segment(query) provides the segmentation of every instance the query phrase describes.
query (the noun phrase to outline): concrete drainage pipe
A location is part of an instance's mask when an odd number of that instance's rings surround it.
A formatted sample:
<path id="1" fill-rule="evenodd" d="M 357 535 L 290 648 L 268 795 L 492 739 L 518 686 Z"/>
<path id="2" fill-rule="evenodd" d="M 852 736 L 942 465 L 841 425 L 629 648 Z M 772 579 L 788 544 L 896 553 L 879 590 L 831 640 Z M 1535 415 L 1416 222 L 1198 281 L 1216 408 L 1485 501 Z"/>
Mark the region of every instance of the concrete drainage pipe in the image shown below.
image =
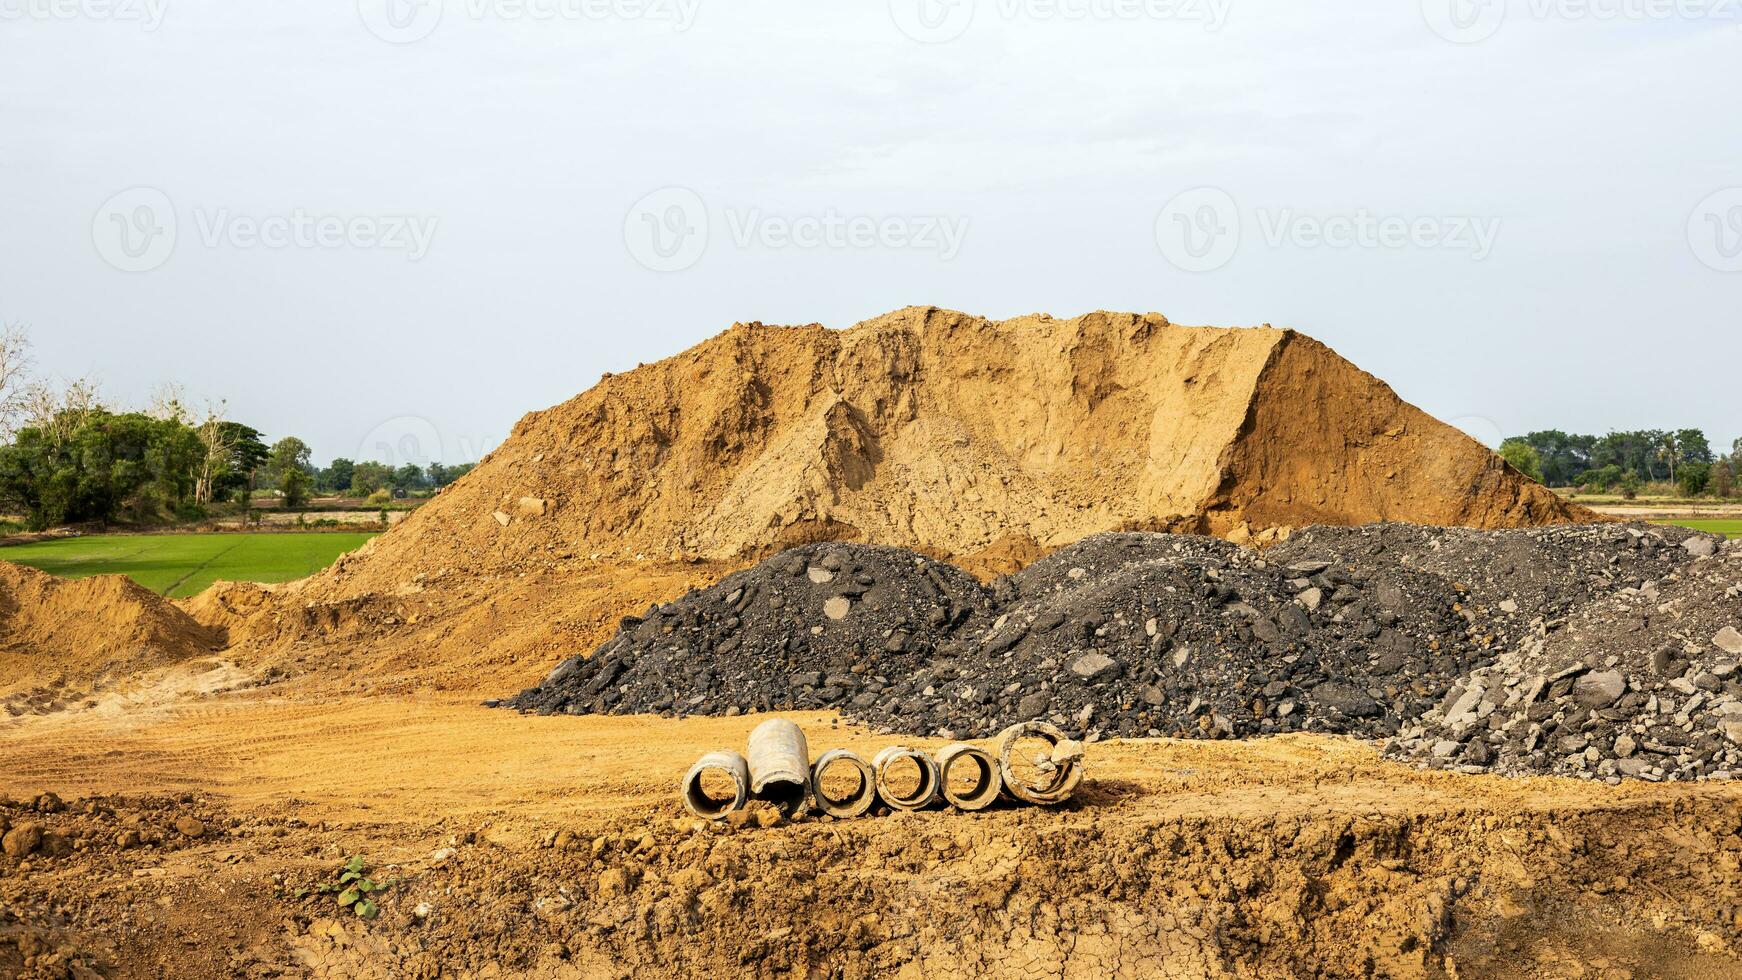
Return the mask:
<path id="1" fill-rule="evenodd" d="M 770 719 L 757 726 L 749 736 L 747 749 L 751 796 L 772 803 L 785 817 L 791 817 L 807 808 L 811 793 L 809 755 L 806 737 L 797 724 L 783 719 Z"/>
<path id="2" fill-rule="evenodd" d="M 1066 739 L 1061 731 L 1051 724 L 1035 721 L 1012 726 L 1000 734 L 999 765 L 1006 791 L 1019 800 L 1038 805 L 1054 805 L 1068 800 L 1081 781 L 1083 774 L 1083 747 L 1081 742 Z"/>
<path id="3" fill-rule="evenodd" d="M 934 758 L 922 750 L 905 746 L 890 746 L 881 751 L 874 759 L 872 765 L 875 770 L 878 795 L 892 808 L 907 811 L 919 810 L 931 804 L 939 795 L 940 776 L 938 764 Z M 917 771 L 917 777 L 910 779 L 901 771 L 907 767 L 900 765 L 904 760 L 910 761 Z"/>
<path id="4" fill-rule="evenodd" d="M 999 767 L 991 753 L 979 747 L 965 743 L 953 743 L 938 752 L 937 761 L 940 777 L 940 789 L 945 801 L 964 811 L 978 811 L 986 808 L 998 799 L 1003 789 L 1003 781 Z M 963 780 L 959 785 L 956 778 Z"/>
<path id="5" fill-rule="evenodd" d="M 854 818 L 866 814 L 877 800 L 876 776 L 873 769 L 862 757 L 848 750 L 836 748 L 824 753 L 813 766 L 811 772 L 812 795 L 818 809 L 835 818 Z M 856 778 L 856 785 L 847 782 L 840 787 L 847 792 L 836 794 L 833 783 L 844 773 L 849 779 Z M 830 769 L 835 770 L 835 776 L 830 775 Z"/>
<path id="6" fill-rule="evenodd" d="M 681 791 L 683 802 L 687 809 L 696 816 L 711 820 L 722 820 L 728 813 L 741 809 L 746 805 L 750 791 L 750 778 L 748 766 L 744 757 L 736 752 L 716 751 L 705 755 L 684 775 Z M 719 792 L 724 784 L 730 784 L 729 793 Z M 712 784 L 712 792 L 707 784 Z"/>

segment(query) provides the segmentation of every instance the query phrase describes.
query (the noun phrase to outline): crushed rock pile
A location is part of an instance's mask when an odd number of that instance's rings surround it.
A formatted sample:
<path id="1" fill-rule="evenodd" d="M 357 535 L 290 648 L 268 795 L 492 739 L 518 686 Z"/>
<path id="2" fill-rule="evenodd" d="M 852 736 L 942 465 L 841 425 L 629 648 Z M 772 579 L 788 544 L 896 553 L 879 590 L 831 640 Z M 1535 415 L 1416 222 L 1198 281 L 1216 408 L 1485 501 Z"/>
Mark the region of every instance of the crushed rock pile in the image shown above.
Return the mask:
<path id="1" fill-rule="evenodd" d="M 1669 552 L 1694 556 L 1662 576 L 1613 582 L 1595 601 L 1574 607 L 1565 615 L 1534 620 L 1520 643 L 1452 688 L 1443 701 L 1387 747 L 1392 754 L 1462 771 L 1559 774 L 1616 781 L 1625 776 L 1658 781 L 1705 777 L 1734 777 L 1742 766 L 1742 547 L 1694 535 Z M 1613 546 L 1653 547 L 1653 533 L 1629 526 L 1605 531 Z"/>
<path id="2" fill-rule="evenodd" d="M 1595 627 L 1570 633 L 1568 619 L 1599 621 L 1607 604 L 1678 587 L 1720 549 L 1714 538 L 1684 529 L 1613 525 L 1494 531 L 1375 524 L 1357 528 L 1314 528 L 1263 554 L 1208 537 L 1144 533 L 1098 534 L 985 587 L 955 569 L 903 550 L 834 543 L 804 546 L 634 618 L 591 658 L 573 657 L 509 704 L 534 712 L 708 714 L 829 707 L 883 729 L 956 738 L 987 738 L 1011 723 L 1044 718 L 1076 735 L 1235 737 L 1307 730 L 1390 738 L 1402 755 L 1441 741 L 1422 728 L 1495 670 L 1510 670 L 1520 647 L 1554 635 L 1550 651 L 1610 641 Z M 1715 663 L 1689 672 L 1688 684 L 1734 683 L 1734 672 Z M 1728 764 L 1729 750 L 1718 748 L 1700 769 L 1675 771 L 1701 775 Z M 1691 597 L 1685 605 L 1720 619 L 1735 612 Z M 1525 756 L 1521 768 L 1543 770 L 1545 759 Z M 1704 718 L 1722 709 L 1709 690 Z"/>
<path id="3" fill-rule="evenodd" d="M 611 712 L 735 715 L 744 712 L 872 704 L 900 676 L 933 657 L 937 643 L 985 618 L 990 597 L 975 579 L 958 569 L 899 548 L 818 544 L 793 549 L 679 599 L 624 618 L 617 634 L 591 657 L 573 656 L 559 664 L 539 687 L 522 695 L 515 705 L 540 712 L 596 713 Z"/>

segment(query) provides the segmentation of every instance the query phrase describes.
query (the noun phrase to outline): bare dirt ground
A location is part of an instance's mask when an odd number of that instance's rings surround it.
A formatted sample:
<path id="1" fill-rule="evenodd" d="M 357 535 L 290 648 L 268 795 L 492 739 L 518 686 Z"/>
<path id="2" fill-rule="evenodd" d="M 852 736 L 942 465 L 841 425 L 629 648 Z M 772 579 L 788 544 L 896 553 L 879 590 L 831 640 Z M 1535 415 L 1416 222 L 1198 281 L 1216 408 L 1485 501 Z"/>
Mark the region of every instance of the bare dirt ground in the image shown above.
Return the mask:
<path id="1" fill-rule="evenodd" d="M 1090 746 L 1091 782 L 1064 810 L 1005 809 L 978 815 L 945 813 L 708 829 L 679 818 L 674 779 L 704 748 L 738 745 L 757 719 L 527 718 L 454 695 L 351 698 L 312 686 L 223 691 L 235 668 L 200 660 L 163 679 L 163 701 L 141 692 L 124 710 L 76 709 L 0 722 L 0 819 L 47 833 L 36 855 L 0 864 L 0 976 L 341 977 L 723 975 L 790 976 L 1742 976 L 1742 787 L 1515 780 L 1424 772 L 1380 760 L 1373 747 L 1349 740 L 1298 736 L 1248 742 L 1117 741 Z M 363 921 L 316 892 L 355 853 L 385 882 L 378 919 Z M 894 741 L 814 714 L 797 715 L 816 751 L 839 744 L 871 750 Z"/>

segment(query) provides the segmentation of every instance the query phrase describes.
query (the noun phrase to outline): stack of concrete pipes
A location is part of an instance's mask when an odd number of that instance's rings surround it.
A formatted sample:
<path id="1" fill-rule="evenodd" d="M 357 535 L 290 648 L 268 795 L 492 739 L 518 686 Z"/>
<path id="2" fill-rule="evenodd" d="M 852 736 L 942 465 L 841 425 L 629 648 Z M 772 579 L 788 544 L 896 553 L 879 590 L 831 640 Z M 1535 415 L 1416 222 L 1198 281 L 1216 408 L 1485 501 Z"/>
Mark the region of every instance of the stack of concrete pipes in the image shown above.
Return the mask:
<path id="1" fill-rule="evenodd" d="M 846 749 L 830 749 L 811 763 L 805 733 L 793 722 L 774 718 L 759 725 L 749 736 L 746 754 L 721 750 L 704 755 L 684 776 L 681 792 L 684 805 L 696 816 L 717 821 L 759 799 L 772 804 L 788 817 L 813 810 L 837 818 L 859 817 L 881 802 L 895 810 L 916 811 L 942 802 L 966 811 L 983 810 L 1002 797 L 1036 805 L 1055 805 L 1068 800 L 1083 778 L 1082 743 L 1065 738 L 1057 728 L 1041 721 L 1015 725 L 998 735 L 998 754 L 968 743 L 953 743 L 933 754 L 911 746 L 890 746 L 869 761 Z M 839 766 L 858 776 L 857 788 L 836 798 L 823 789 L 823 777 Z M 911 761 L 919 773 L 914 785 L 893 786 L 890 776 L 894 766 Z M 730 797 L 704 791 L 703 778 L 711 772 L 725 776 L 732 788 Z M 1030 758 L 1012 759 L 1023 739 L 1047 746 Z M 964 765 L 970 778 L 952 783 L 952 776 Z"/>

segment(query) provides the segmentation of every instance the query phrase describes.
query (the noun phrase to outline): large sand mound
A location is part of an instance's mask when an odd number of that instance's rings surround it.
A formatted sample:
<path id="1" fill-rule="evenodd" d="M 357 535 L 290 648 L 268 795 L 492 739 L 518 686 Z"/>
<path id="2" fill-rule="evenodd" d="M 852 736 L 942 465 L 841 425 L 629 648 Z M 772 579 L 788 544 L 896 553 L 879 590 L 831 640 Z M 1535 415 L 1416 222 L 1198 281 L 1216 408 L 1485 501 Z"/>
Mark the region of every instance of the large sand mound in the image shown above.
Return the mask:
<path id="1" fill-rule="evenodd" d="M 1064 321 L 1039 314 L 1001 322 L 930 308 L 909 308 L 843 330 L 742 324 L 677 356 L 611 377 L 567 403 L 527 416 L 477 470 L 344 568 L 385 570 L 398 582 L 417 570 L 490 567 L 551 551 L 615 557 L 742 559 L 811 540 L 854 540 L 964 558 L 989 552 L 1039 553 L 1101 531 L 1136 528 L 1198 531 L 1244 540 L 1299 526 L 1396 520 L 1489 528 L 1537 525 L 1592 518 L 1511 470 L 1479 443 L 1404 402 L 1391 389 L 1306 336 L 1288 330 L 1180 327 L 1155 314 L 1095 313 Z"/>
<path id="2" fill-rule="evenodd" d="M 196 622 L 170 602 L 122 576 L 102 576 L 70 582 L 32 569 L 0 561 L 0 695 L 47 683 L 68 696 L 101 683 L 106 677 L 119 676 L 200 656 L 220 647 L 221 636 Z"/>

